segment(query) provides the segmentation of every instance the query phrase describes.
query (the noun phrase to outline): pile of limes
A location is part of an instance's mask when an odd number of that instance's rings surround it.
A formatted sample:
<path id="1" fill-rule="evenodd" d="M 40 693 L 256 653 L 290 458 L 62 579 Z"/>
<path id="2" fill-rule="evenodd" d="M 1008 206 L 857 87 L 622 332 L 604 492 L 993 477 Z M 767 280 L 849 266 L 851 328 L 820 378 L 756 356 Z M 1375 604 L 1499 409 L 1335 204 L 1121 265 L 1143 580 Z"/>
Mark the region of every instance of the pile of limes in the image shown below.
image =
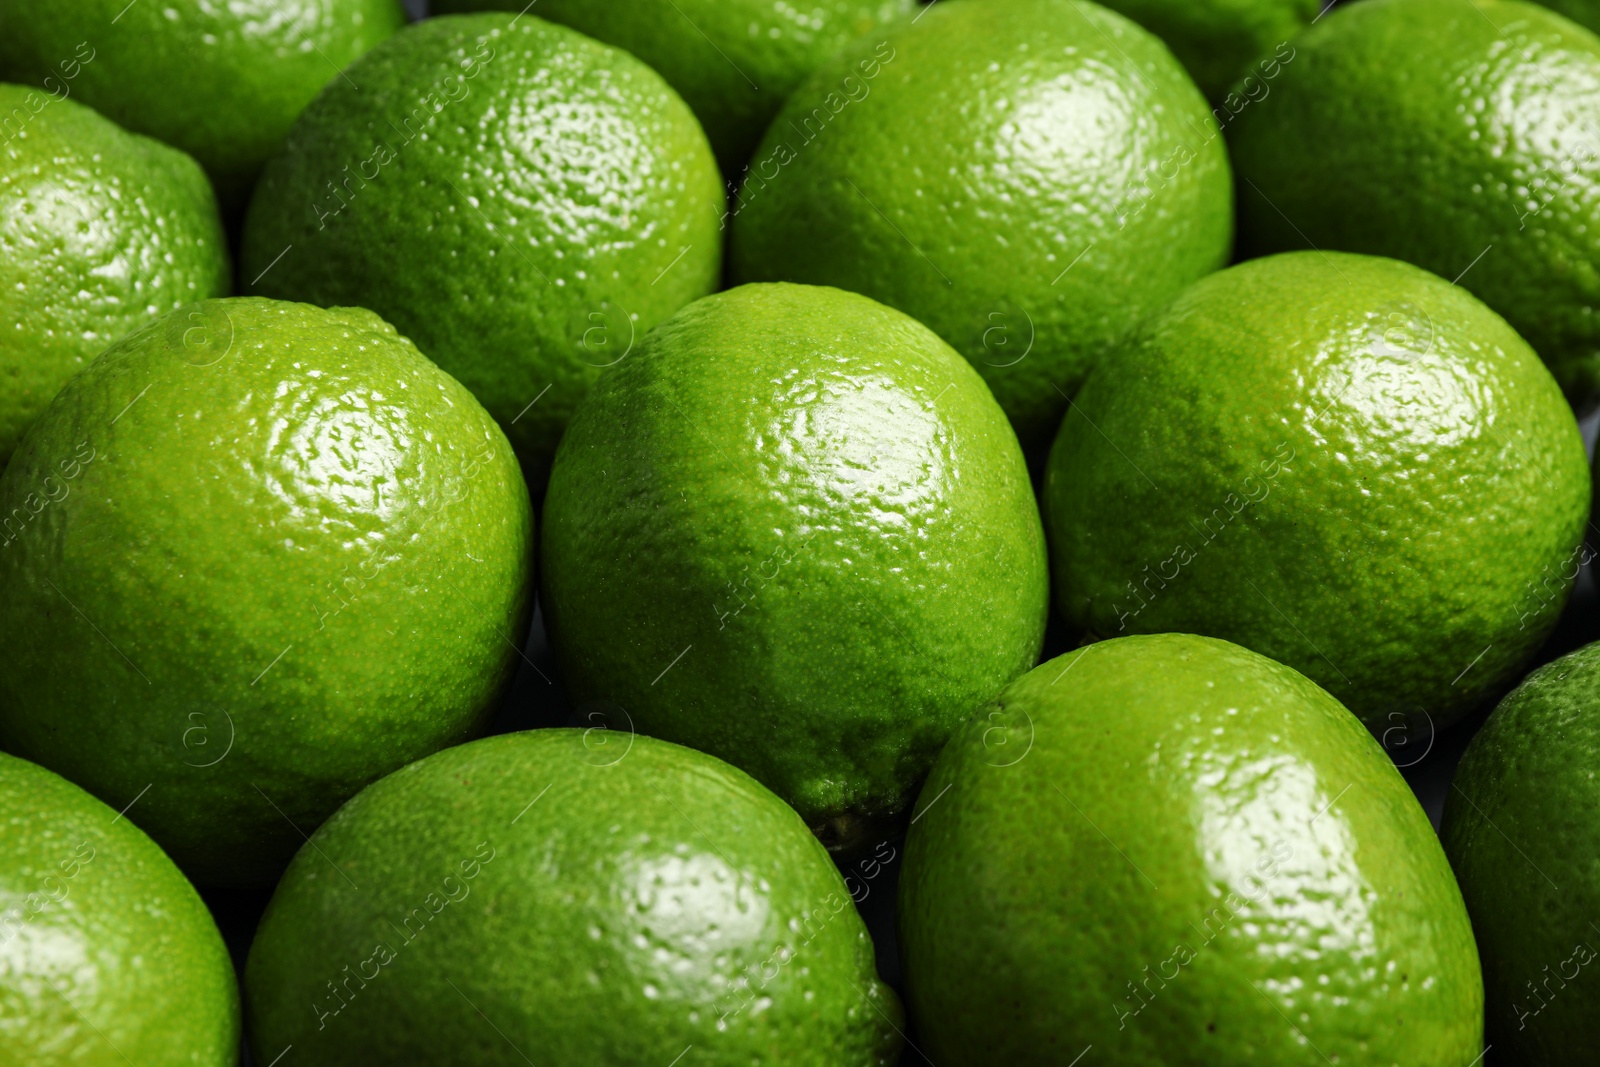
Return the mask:
<path id="1" fill-rule="evenodd" d="M 1571 0 L 933 0 L 436 0 L 431 18 L 391 0 L 0 0 L 0 1064 L 165 1067 L 880 1065 L 1590 1065 L 1600 1061 L 1600 652 L 1591 598 L 1568 600 L 1593 556 L 1590 467 L 1578 421 L 1600 402 L 1600 36 L 1600 5 Z"/>

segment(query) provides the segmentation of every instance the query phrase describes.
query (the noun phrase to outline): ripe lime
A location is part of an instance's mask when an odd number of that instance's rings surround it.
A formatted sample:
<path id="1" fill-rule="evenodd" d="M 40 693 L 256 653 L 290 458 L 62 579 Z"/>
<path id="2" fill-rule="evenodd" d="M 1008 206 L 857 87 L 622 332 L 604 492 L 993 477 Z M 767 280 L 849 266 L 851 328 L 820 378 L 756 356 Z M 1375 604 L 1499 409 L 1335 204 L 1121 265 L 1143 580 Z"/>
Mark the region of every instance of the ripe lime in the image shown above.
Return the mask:
<path id="1" fill-rule="evenodd" d="M 1600 38 L 1539 6 L 1499 0 L 1374 0 L 1339 7 L 1293 43 L 1297 56 L 1274 82 L 1270 98 L 1241 112 L 1227 128 L 1240 180 L 1240 245 L 1249 254 L 1313 247 L 1388 256 L 1412 262 L 1464 286 L 1510 322 L 1545 360 L 1571 401 L 1582 408 L 1600 396 L 1600 277 L 1600 139 L 1594 124 L 1600 98 Z"/>
<path id="2" fill-rule="evenodd" d="M 923 1051 L 940 1067 L 986 1064 L 1066 1065 L 1092 1045 L 1096 1063 L 1173 1065 L 1262 1064 L 1325 1067 L 1327 1063 L 1465 1067 L 1481 1050 L 1483 992 L 1471 927 L 1445 856 L 1421 807 L 1380 747 L 1336 700 L 1291 669 L 1223 641 L 1174 633 L 1101 642 L 1048 662 L 1017 681 L 952 739 L 924 787 L 901 874 L 899 923 L 908 1002 Z"/>
<path id="3" fill-rule="evenodd" d="M 687 102 L 703 124 L 724 173 L 738 175 L 779 108 L 811 71 L 853 41 L 915 10 L 917 0 L 810 0 L 801 6 L 762 0 L 542 0 L 534 10 L 541 17 L 573 27 L 597 39 L 624 48 L 657 70 Z M 434 0 L 435 13 L 490 9 L 521 11 L 527 6 L 523 0 Z"/>
<path id="4" fill-rule="evenodd" d="M 0 78 L 39 85 L 58 95 L 72 94 L 124 126 L 180 148 L 197 158 L 215 180 L 219 197 L 230 211 L 242 209 L 257 174 L 303 108 L 342 68 L 403 25 L 404 13 L 398 0 L 238 0 L 174 3 L 151 0 L 51 0 L 47 3 L 0 3 Z"/>
<path id="5" fill-rule="evenodd" d="M 766 136 L 731 207 L 733 273 L 741 282 L 783 280 L 833 285 L 872 297 L 919 319 L 963 355 L 982 373 L 1028 449 L 1045 444 L 1093 360 L 1142 315 L 1225 262 L 1231 246 L 1233 193 L 1225 147 L 1203 97 L 1160 41 L 1121 16 L 1076 0 L 964 0 L 927 7 L 917 21 L 868 38 L 818 70 L 790 99 Z"/>
<path id="6" fill-rule="evenodd" d="M 1498 706 L 1465 752 L 1446 804 L 1441 836 L 1460 882 L 1483 958 L 1489 1041 L 1516 1062 L 1550 1067 L 1594 1064 L 1600 1055 L 1600 1003 L 1591 974 L 1600 955 L 1600 938 L 1591 922 L 1600 911 L 1600 883 L 1594 864 L 1599 835 L 1593 816 L 1600 799 L 1595 769 L 1600 746 L 1600 644 L 1592 644 L 1536 670 Z"/>
<path id="7" fill-rule="evenodd" d="M 316 824 L 368 781 L 481 728 L 509 676 L 529 614 L 532 524 L 526 488 L 503 435 L 467 392 L 373 314 L 245 298 L 194 304 L 119 341 L 68 385 L 28 434 L 0 484 L 0 639 L 9 665 L 0 675 L 0 743 L 61 773 L 119 808 L 137 799 L 139 822 L 195 880 L 213 883 L 269 883 Z"/>
<path id="8" fill-rule="evenodd" d="M 955 725 L 1037 660 L 1049 600 L 1042 531 L 1022 456 L 999 408 L 971 367 L 922 325 L 867 298 L 833 289 L 777 284 L 746 286 L 695 302 L 648 336 L 633 357 L 601 382 L 563 440 L 545 503 L 543 606 L 557 660 L 580 709 L 712 753 L 750 772 L 790 803 L 832 843 L 865 832 L 860 818 L 897 813 Z"/>
<path id="9" fill-rule="evenodd" d="M 232 963 L 206 906 L 168 857 L 132 822 L 64 779 L 24 760 L 0 753 L 0 991 L 0 1060 L 23 1067 L 132 1063 L 145 1067 L 232 1067 L 237 1061 L 240 1032 L 239 998 Z"/>
<path id="10" fill-rule="evenodd" d="M 604 369 L 619 362 L 654 323 L 717 286 L 721 255 L 717 221 L 723 199 L 714 160 L 694 116 L 658 75 L 626 53 L 531 16 L 489 15 L 436 18 L 409 28 L 383 44 L 348 71 L 359 90 L 341 79 L 308 108 L 264 174 L 247 220 L 241 270 L 258 293 L 324 305 L 354 304 L 383 314 L 472 392 L 509 435 L 533 483 L 540 483 L 571 411 Z"/>
<path id="11" fill-rule="evenodd" d="M 1576 425 L 1547 369 L 1505 322 L 1465 291 L 1406 263 L 1350 254 L 1303 252 L 1250 261 L 1203 280 L 1150 320 L 1094 374 L 1065 420 L 1048 464 L 1046 498 L 1058 606 L 1069 619 L 1101 636 L 1166 631 L 1202 633 L 1231 640 L 1295 667 L 1327 689 L 1375 729 L 1442 728 L 1509 681 L 1553 627 L 1576 573 L 1590 498 L 1588 465 Z"/>
<path id="12" fill-rule="evenodd" d="M 84 106 L 21 86 L 0 85 L 0 116 L 7 116 L 0 151 L 0 317 L 11 326 L 0 334 L 0 466 L 4 466 L 30 424 L 72 375 L 125 333 L 186 303 L 225 294 L 230 283 L 227 250 L 210 186 L 194 161 L 173 149 L 125 131 Z"/>
<path id="13" fill-rule="evenodd" d="M 539 730 L 490 738 L 436 754 L 375 783 L 346 805 L 310 839 L 278 886 L 250 953 L 246 983 L 253 1049 L 263 1065 L 292 1045 L 295 1062 L 308 1066 L 449 1064 L 453 1067 L 522 1067 L 528 1064 L 793 1064 L 797 1067 L 890 1067 L 899 1054 L 900 1005 L 875 974 L 872 944 L 838 871 L 792 810 L 746 775 L 704 754 L 645 737 L 573 730 Z"/>

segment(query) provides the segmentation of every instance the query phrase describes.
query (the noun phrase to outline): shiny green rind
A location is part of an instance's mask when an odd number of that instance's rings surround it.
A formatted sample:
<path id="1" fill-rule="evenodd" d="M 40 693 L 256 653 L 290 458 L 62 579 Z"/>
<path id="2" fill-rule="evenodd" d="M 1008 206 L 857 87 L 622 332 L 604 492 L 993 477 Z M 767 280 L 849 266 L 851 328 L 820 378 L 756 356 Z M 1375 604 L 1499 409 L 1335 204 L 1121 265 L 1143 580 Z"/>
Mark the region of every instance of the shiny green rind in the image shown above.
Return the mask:
<path id="1" fill-rule="evenodd" d="M 1577 572 L 1590 499 L 1589 471 L 1577 425 L 1547 369 L 1505 322 L 1463 289 L 1400 261 L 1306 251 L 1251 261 L 1204 279 L 1149 321 L 1092 377 L 1063 423 L 1048 464 L 1045 494 L 1058 608 L 1069 620 L 1103 637 L 1165 631 L 1204 633 L 1239 643 L 1294 667 L 1324 687 L 1373 728 L 1418 740 L 1501 692 L 1554 626 Z"/>
<path id="2" fill-rule="evenodd" d="M 295 1062 L 309 1066 L 449 1064 L 453 1067 L 523 1067 L 527 1064 L 704 1064 L 728 1067 L 891 1067 L 900 1052 L 901 1005 L 876 975 L 871 941 L 837 870 L 794 813 L 745 774 L 707 755 L 642 736 L 599 730 L 535 730 L 490 738 L 433 755 L 370 786 L 325 823 L 291 865 L 263 918 L 248 962 L 246 988 L 254 1055 L 263 1064 L 292 1044 Z"/>
<path id="3" fill-rule="evenodd" d="M 1128 327 L 1193 281 L 1225 264 L 1232 242 L 1232 185 L 1225 146 L 1203 97 L 1162 42 L 1121 16 L 1080 0 L 964 0 L 930 6 L 914 22 L 865 39 L 817 71 L 790 99 L 765 138 L 730 209 L 732 274 L 737 282 L 789 281 L 831 285 L 864 294 L 916 317 L 966 357 L 984 377 L 1027 449 L 1043 447 L 1089 369 Z"/>
<path id="4" fill-rule="evenodd" d="M 241 1007 L 233 967 L 215 923 L 197 893 L 173 864 L 132 821 L 55 774 L 23 760 L 0 753 L 0 975 L 0 1061 L 20 1067 L 78 1067 L 130 1063 L 145 1067 L 230 1067 L 238 1061 Z"/>
<path id="5" fill-rule="evenodd" d="M 305 106 L 352 61 L 405 23 L 399 0 L 190 0 L 184 3 L 118 0 L 8 0 L 0 5 L 0 77 L 75 97 L 124 126 L 175 146 L 195 157 L 212 177 L 225 208 L 242 209 L 257 174 Z"/>
<path id="6" fill-rule="evenodd" d="M 0 318 L 7 326 L 0 334 L 0 469 L 5 465 L 26 430 L 66 381 L 120 336 L 186 303 L 226 294 L 229 283 L 228 253 L 211 188 L 199 167 L 182 153 L 124 130 L 74 101 L 23 86 L 0 85 Z"/>
<path id="7" fill-rule="evenodd" d="M 1483 958 L 1488 1039 L 1510 1062 L 1535 1067 L 1586 1067 L 1600 1059 L 1600 995 L 1595 977 L 1600 939 L 1593 924 L 1600 913 L 1600 879 L 1595 864 L 1600 838 L 1594 817 L 1600 798 L 1594 767 L 1600 750 L 1600 644 L 1592 644 L 1539 668 L 1501 702 L 1467 749 L 1446 802 L 1441 835 L 1461 886 Z"/>
<path id="8" fill-rule="evenodd" d="M 1584 411 L 1600 396 L 1600 246 L 1600 147 L 1593 120 L 1600 106 L 1600 38 L 1539 6 L 1499 0 L 1375 0 L 1340 6 L 1292 43 L 1296 53 L 1265 100 L 1242 111 L 1226 128 L 1240 184 L 1239 247 L 1245 256 L 1311 247 L 1390 256 L 1417 264 L 1467 288 L 1509 321 L 1544 359 L 1574 406 Z"/>
<path id="9" fill-rule="evenodd" d="M 955 725 L 1037 661 L 1047 614 L 1048 590 L 1042 528 L 1020 451 L 1002 413 L 970 366 L 916 321 L 861 296 L 823 288 L 779 284 L 745 286 L 694 303 L 657 329 L 591 394 L 561 445 L 544 507 L 542 604 L 559 668 L 581 711 L 712 753 L 750 772 L 817 826 L 899 812 Z"/>
<path id="10" fill-rule="evenodd" d="M 136 801 L 139 822 L 197 882 L 270 884 L 311 829 L 370 780 L 481 729 L 510 677 L 531 607 L 532 519 L 525 484 L 502 433 L 470 395 L 373 314 L 244 298 L 194 304 L 116 344 L 71 382 L 31 430 L 0 482 L 0 641 L 8 656 L 0 678 L 0 745 L 67 776 L 118 809 Z"/>
<path id="11" fill-rule="evenodd" d="M 264 174 L 247 219 L 241 273 L 262 296 L 369 307 L 396 325 L 477 397 L 506 430 L 533 484 L 540 485 L 570 414 L 595 380 L 622 359 L 653 324 L 716 287 L 720 277 L 722 191 L 714 159 L 693 114 L 659 76 L 628 54 L 527 14 L 432 18 L 395 36 L 349 69 L 357 86 L 336 82 L 307 109 Z"/>
<path id="12" fill-rule="evenodd" d="M 952 738 L 922 791 L 901 874 L 899 928 L 907 995 L 920 1049 L 939 1067 L 998 1064 L 1064 1067 L 1076 1058 L 1121 1067 L 1322 1067 L 1339 1064 L 1469 1067 L 1481 1051 L 1483 994 L 1471 927 L 1445 856 L 1420 806 L 1381 748 L 1340 704 L 1297 672 L 1224 641 L 1173 633 L 1103 641 L 1049 661 L 1018 681 Z"/>
<path id="13" fill-rule="evenodd" d="M 814 69 L 850 43 L 917 10 L 916 0 L 809 0 L 801 6 L 770 0 L 541 0 L 531 12 L 632 52 L 662 75 L 686 101 L 702 123 L 725 175 L 738 176 L 781 105 Z M 526 0 L 435 0 L 431 9 L 435 14 L 488 9 L 523 11 Z"/>

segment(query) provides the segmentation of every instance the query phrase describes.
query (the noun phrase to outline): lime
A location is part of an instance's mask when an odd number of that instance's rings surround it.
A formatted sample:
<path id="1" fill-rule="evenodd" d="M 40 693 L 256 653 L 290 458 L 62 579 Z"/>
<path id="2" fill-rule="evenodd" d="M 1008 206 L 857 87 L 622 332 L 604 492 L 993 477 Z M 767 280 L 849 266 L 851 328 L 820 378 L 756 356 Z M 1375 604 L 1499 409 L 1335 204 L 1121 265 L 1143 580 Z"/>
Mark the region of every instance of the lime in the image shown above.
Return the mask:
<path id="1" fill-rule="evenodd" d="M 532 524 L 526 488 L 503 435 L 469 394 L 372 313 L 246 298 L 193 304 L 115 344 L 70 383 L 32 429 L 0 481 L 0 635 L 9 667 L 0 674 L 0 745 L 69 777 L 117 808 L 135 802 L 139 822 L 197 882 L 270 883 L 313 827 L 370 780 L 480 729 L 510 675 L 529 612 Z"/>
<path id="2" fill-rule="evenodd" d="M 1049 661 L 1013 684 L 951 739 L 922 792 L 901 875 L 899 924 L 907 999 L 922 1050 L 941 1067 L 976 1064 L 1065 1065 L 1092 1046 L 1094 1062 L 1182 1067 L 1223 1064 L 1323 1067 L 1329 1063 L 1465 1067 L 1481 1050 L 1483 991 L 1471 926 L 1445 856 L 1421 807 L 1380 747 L 1337 701 L 1292 669 L 1224 641 L 1175 633 L 1104 641 Z"/>
<path id="3" fill-rule="evenodd" d="M 0 954 L 0 1056 L 6 1063 L 34 1067 L 136 1063 L 143 1067 L 231 1067 L 236 1063 L 240 1036 L 239 998 L 233 967 L 219 932 L 201 899 L 168 857 L 130 820 L 57 775 L 23 760 L 0 753 Z"/>
<path id="4" fill-rule="evenodd" d="M 917 0 L 811 0 L 801 5 L 765 0 L 540 0 L 536 13 L 627 50 L 657 70 L 687 102 L 703 124 L 724 173 L 739 174 L 779 108 L 811 71 L 848 44 L 916 10 Z M 435 13 L 488 9 L 522 11 L 525 0 L 434 0 Z"/>
<path id="5" fill-rule="evenodd" d="M 1047 614 L 1048 589 L 1042 530 L 1021 454 L 1000 410 L 973 369 L 922 325 L 864 297 L 826 288 L 773 284 L 741 287 L 694 303 L 644 338 L 636 354 L 600 382 L 562 442 L 544 506 L 542 605 L 556 658 L 580 711 L 698 748 L 740 766 L 792 804 L 831 844 L 852 842 L 875 818 L 900 812 L 954 726 L 1037 661 Z"/>
<path id="6" fill-rule="evenodd" d="M 1270 95 L 1271 87 L 1257 88 L 1275 79 L 1283 63 L 1292 62 L 1296 52 L 1289 40 L 1317 17 L 1322 0 L 1103 0 L 1108 7 L 1132 19 L 1164 40 L 1208 97 L 1231 105 L 1217 115 L 1224 126 L 1236 108 Z M 1229 97 L 1241 78 L 1255 79 Z"/>
<path id="7" fill-rule="evenodd" d="M 303 1065 L 382 1065 L 671 1064 L 745 1065 L 780 1062 L 805 1067 L 889 1067 L 899 1055 L 900 1003 L 876 976 L 871 942 L 839 873 L 796 814 L 745 774 L 707 755 L 646 737 L 573 729 L 532 731 L 490 738 L 436 754 L 371 785 L 331 818 L 295 857 L 261 923 L 246 970 L 253 1050 L 260 1064 L 291 1048 Z"/>
<path id="8" fill-rule="evenodd" d="M 1063 423 L 1049 462 L 1045 491 L 1058 605 L 1068 619 L 1102 637 L 1164 631 L 1204 633 L 1242 644 L 1306 673 L 1375 729 L 1441 729 L 1509 682 L 1554 626 L 1576 573 L 1590 498 L 1588 466 L 1577 426 L 1545 366 L 1505 322 L 1465 291 L 1406 263 L 1348 254 L 1304 252 L 1251 261 L 1204 279 L 1143 325 L 1093 376 Z"/>
<path id="9" fill-rule="evenodd" d="M 1228 259 L 1233 191 L 1224 143 L 1200 93 L 1160 41 L 1121 16 L 1077 0 L 963 0 L 927 7 L 916 22 L 867 39 L 818 70 L 790 99 L 769 131 L 730 210 L 732 272 L 742 281 L 784 280 L 834 285 L 867 295 L 920 319 L 975 365 L 1028 448 L 1045 444 L 1093 360 L 1137 319 Z"/>
<path id="10" fill-rule="evenodd" d="M 604 369 L 620 362 L 650 326 L 718 285 L 721 253 L 717 219 L 723 200 L 716 166 L 696 119 L 660 77 L 628 54 L 530 16 L 490 15 L 430 19 L 395 36 L 348 71 L 360 90 L 340 79 L 307 110 L 264 175 L 247 220 L 241 272 L 262 295 L 371 308 L 391 321 L 473 392 L 506 431 L 535 484 L 541 483 L 569 414 Z"/>
<path id="11" fill-rule="evenodd" d="M 260 167 L 277 147 L 297 115 L 341 69 L 404 24 L 404 14 L 398 0 L 238 0 L 174 3 L 151 0 L 52 0 L 48 3 L 0 3 L 0 78 L 39 85 L 58 97 L 73 96 L 130 129 L 156 138 L 192 154 L 211 175 L 223 204 L 231 211 L 242 209 Z"/>
<path id="12" fill-rule="evenodd" d="M 1273 83 L 1271 102 L 1245 108 L 1227 128 L 1240 180 L 1240 245 L 1249 254 L 1310 247 L 1393 256 L 1457 281 L 1508 320 L 1544 359 L 1573 404 L 1584 407 L 1600 396 L 1600 321 L 1591 312 L 1600 298 L 1600 144 L 1593 129 L 1600 87 L 1600 39 L 1539 6 L 1499 0 L 1374 0 L 1340 7 L 1293 43 L 1297 56 Z"/>
<path id="13" fill-rule="evenodd" d="M 1590 1065 L 1600 1056 L 1600 999 L 1592 972 L 1600 951 L 1600 936 L 1590 922 L 1600 911 L 1600 880 L 1593 862 L 1600 839 L 1592 815 L 1600 799 L 1594 768 L 1600 753 L 1600 644 L 1592 644 L 1536 670 L 1499 705 L 1466 750 L 1445 807 L 1442 836 L 1465 898 L 1483 959 L 1489 1041 L 1508 1055 L 1508 1062 L 1544 1065 Z"/>
<path id="14" fill-rule="evenodd" d="M 0 337 L 0 469 L 4 466 L 30 424 L 72 375 L 121 335 L 187 302 L 225 294 L 229 283 L 227 251 L 210 186 L 195 161 L 163 145 L 126 132 L 86 107 L 38 90 L 0 84 L 0 115 L 5 115 L 5 140 L 0 143 L 0 317 L 12 325 Z"/>

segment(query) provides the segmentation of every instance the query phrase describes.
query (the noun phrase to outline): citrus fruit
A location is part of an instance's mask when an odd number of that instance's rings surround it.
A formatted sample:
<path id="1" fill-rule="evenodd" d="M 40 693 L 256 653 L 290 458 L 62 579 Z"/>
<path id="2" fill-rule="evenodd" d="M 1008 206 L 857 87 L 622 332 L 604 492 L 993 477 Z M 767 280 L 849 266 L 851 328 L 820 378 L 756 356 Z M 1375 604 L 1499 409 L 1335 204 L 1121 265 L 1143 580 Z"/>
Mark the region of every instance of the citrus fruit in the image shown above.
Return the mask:
<path id="1" fill-rule="evenodd" d="M 1202 633 L 1234 641 L 1292 666 L 1325 687 L 1374 729 L 1441 729 L 1508 683 L 1553 627 L 1576 575 L 1590 497 L 1588 466 L 1577 426 L 1546 368 L 1507 324 L 1468 293 L 1406 263 L 1350 254 L 1303 252 L 1250 261 L 1202 280 L 1148 321 L 1096 372 L 1064 420 L 1048 464 L 1045 493 L 1058 605 L 1068 619 L 1102 637 L 1163 631 Z"/>
<path id="2" fill-rule="evenodd" d="M 1600 750 L 1600 645 L 1592 644 L 1537 669 L 1503 700 L 1468 747 L 1447 797 L 1441 834 L 1465 898 L 1483 959 L 1488 1039 L 1514 1062 L 1541 1066 L 1593 1064 L 1600 1053 L 1599 1002 L 1590 973 L 1600 954 L 1600 936 L 1591 924 L 1600 903 L 1600 885 L 1593 862 L 1598 837 L 1592 816 L 1600 796 L 1593 769 Z"/>
<path id="3" fill-rule="evenodd" d="M 59 95 L 72 95 L 128 128 L 188 151 L 209 171 L 225 208 L 241 210 L 260 167 L 277 147 L 297 115 L 342 68 L 403 25 L 405 15 L 398 0 L 238 0 L 180 3 L 119 0 L 54 0 L 48 4 L 12 3 L 0 4 L 0 78 L 39 85 Z"/>
<path id="4" fill-rule="evenodd" d="M 930 327 L 979 369 L 1027 448 L 1045 444 L 1093 360 L 1140 316 L 1227 260 L 1232 239 L 1232 188 L 1225 148 L 1202 95 L 1160 41 L 1120 15 L 1074 0 L 966 0 L 927 7 L 918 20 L 866 39 L 823 66 L 791 97 L 768 132 L 730 209 L 732 273 L 741 281 L 791 281 L 840 286 L 900 309 Z"/>
<path id="5" fill-rule="evenodd" d="M 1270 102 L 1244 109 L 1227 127 L 1239 178 L 1240 246 L 1248 254 L 1312 247 L 1393 256 L 1457 281 L 1509 321 L 1543 358 L 1574 405 L 1585 407 L 1600 394 L 1600 323 L 1591 312 L 1600 297 L 1600 198 L 1595 177 L 1600 160 L 1593 124 L 1600 98 L 1600 39 L 1540 6 L 1499 0 L 1375 0 L 1336 8 L 1293 44 L 1297 56 L 1274 82 Z"/>
<path id="6" fill-rule="evenodd" d="M 1322 1066 L 1329 1063 L 1465 1067 L 1481 1049 L 1483 991 L 1471 926 L 1445 856 L 1421 807 L 1380 747 L 1337 701 L 1293 670 L 1225 641 L 1170 633 L 1100 642 L 1052 660 L 1019 679 L 955 735 L 923 788 L 901 871 L 899 928 L 907 1001 L 924 1053 L 942 1067 L 976 1064 L 1067 1064 L 1091 1045 L 1096 1062 L 1117 1064 Z"/>
<path id="7" fill-rule="evenodd" d="M 917 9 L 916 0 L 812 0 L 802 5 L 750 0 L 541 0 L 536 14 L 629 51 L 659 72 L 691 107 L 703 125 L 724 173 L 739 174 L 782 103 L 813 69 L 849 43 Z M 520 12 L 526 5 L 520 0 L 435 0 L 435 13 L 493 8 Z"/>
<path id="8" fill-rule="evenodd" d="M 1001 412 L 971 367 L 919 323 L 862 296 L 826 288 L 767 283 L 742 287 L 695 302 L 646 337 L 635 354 L 599 383 L 561 444 L 544 507 L 542 604 L 556 659 L 580 712 L 706 751 L 743 768 L 794 806 L 831 843 L 848 844 L 878 817 L 898 813 L 954 726 L 1038 659 L 1049 594 L 1042 531 L 1022 456 Z"/>
<path id="9" fill-rule="evenodd" d="M 1161 38 L 1179 59 L 1202 90 L 1213 100 L 1226 101 L 1240 78 L 1253 75 L 1258 83 L 1272 82 L 1284 63 L 1292 62 L 1296 52 L 1289 40 L 1317 17 L 1323 0 L 1202 0 L 1198 3 L 1181 0 L 1106 0 L 1104 5 L 1130 18 Z M 1251 88 L 1256 96 L 1239 93 L 1239 100 L 1264 99 L 1272 90 Z M 1258 68 L 1254 65 L 1265 60 L 1270 62 Z"/>
<path id="10" fill-rule="evenodd" d="M 0 745 L 69 777 L 118 809 L 135 802 L 139 822 L 197 882 L 238 884 L 271 882 L 315 825 L 372 779 L 481 728 L 509 677 L 529 614 L 532 524 L 526 488 L 503 435 L 469 394 L 372 313 L 246 298 L 193 304 L 119 341 L 73 380 L 33 427 L 0 482 L 0 637 L 9 666 L 0 676 Z"/>
<path id="11" fill-rule="evenodd" d="M 715 289 L 719 278 L 721 189 L 714 160 L 692 113 L 658 75 L 628 54 L 530 16 L 487 15 L 434 18 L 394 36 L 348 71 L 360 90 L 340 80 L 308 108 L 263 176 L 245 227 L 242 274 L 261 295 L 370 308 L 391 321 L 472 392 L 505 429 L 534 483 L 541 483 L 570 412 L 602 371 L 624 359 L 641 334 L 682 305 Z"/>
<path id="12" fill-rule="evenodd" d="M 779 1062 L 820 1067 L 889 1067 L 900 1051 L 898 998 L 876 976 L 871 942 L 837 869 L 794 812 L 745 774 L 709 756 L 646 737 L 564 729 L 501 735 L 436 754 L 371 785 L 332 817 L 297 855 L 261 921 L 246 972 L 253 1049 L 262 1064 L 292 1045 L 297 1063 L 317 1065 L 449 1063 L 461 1067 L 538 1063 L 743 1065 Z"/>
<path id="13" fill-rule="evenodd" d="M 23 760 L 0 753 L 0 924 L 0 1056 L 6 1063 L 39 1067 L 133 1062 L 145 1067 L 231 1067 L 236 1063 L 240 1036 L 239 997 L 232 965 L 219 932 L 201 899 L 168 857 L 131 821 L 59 776 Z"/>
<path id="14" fill-rule="evenodd" d="M 35 89 L 0 84 L 0 115 L 7 116 L 0 156 L 0 316 L 11 326 L 0 335 L 0 469 L 4 466 L 27 428 L 67 380 L 119 336 L 185 303 L 225 294 L 230 280 L 227 252 L 212 191 L 199 167 L 180 152 L 125 131 L 88 108 Z"/>

